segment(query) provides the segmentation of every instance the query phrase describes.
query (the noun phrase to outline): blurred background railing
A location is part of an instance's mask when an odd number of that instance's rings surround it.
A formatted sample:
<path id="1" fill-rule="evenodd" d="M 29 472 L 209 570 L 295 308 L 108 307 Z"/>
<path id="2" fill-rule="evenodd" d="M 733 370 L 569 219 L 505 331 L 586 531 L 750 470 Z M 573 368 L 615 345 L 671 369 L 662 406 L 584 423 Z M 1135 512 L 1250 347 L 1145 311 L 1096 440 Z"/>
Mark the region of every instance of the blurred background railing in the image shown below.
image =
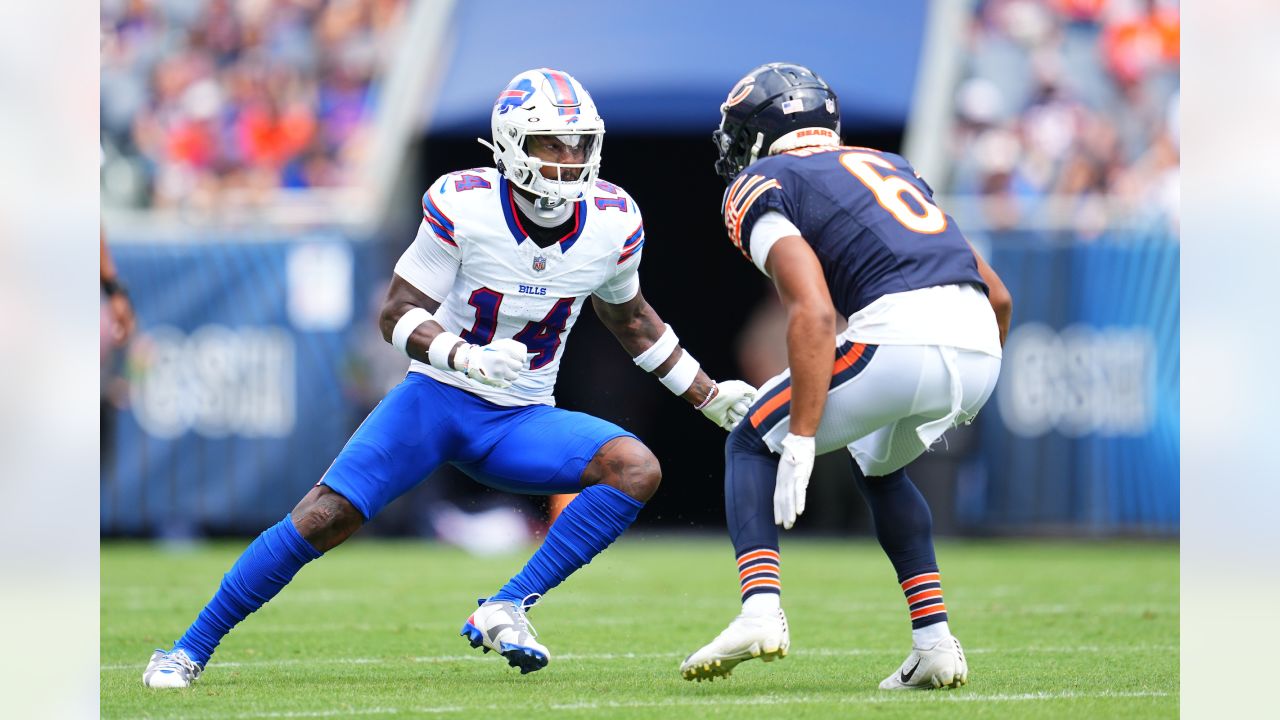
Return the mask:
<path id="1" fill-rule="evenodd" d="M 716 153 L 708 140 L 724 93 L 748 68 L 774 59 L 807 63 L 823 74 L 841 96 L 846 142 L 906 153 L 1013 292 L 1016 312 L 999 388 L 978 421 L 912 465 L 942 533 L 1177 534 L 1179 511 L 1178 3 L 1113 0 L 858 3 L 796 2 L 796 12 L 813 19 L 836 13 L 847 23 L 805 22 L 803 32 L 773 36 L 766 51 L 754 43 L 767 4 L 749 0 L 725 14 L 713 3 L 656 2 L 578 18 L 574 43 L 552 42 L 522 3 L 379 0 L 107 1 L 103 3 L 102 117 L 104 226 L 139 316 L 139 331 L 125 348 L 103 341 L 102 531 L 105 535 L 174 537 L 255 532 L 279 518 L 320 476 L 355 427 L 407 365 L 380 337 L 373 321 L 392 266 L 417 228 L 421 190 L 442 172 L 492 163 L 474 138 L 487 135 L 492 97 L 517 71 L 546 64 L 575 73 L 597 100 L 607 125 L 602 176 L 627 188 L 646 214 L 643 292 L 716 377 L 764 381 L 785 363 L 777 308 L 767 281 L 729 250 L 717 212 L 723 185 L 710 169 Z M 649 443 L 664 465 L 664 486 L 640 520 L 653 529 L 720 529 L 723 433 L 661 391 L 633 365 L 589 312 L 568 344 L 557 395 L 560 405 L 617 421 Z M 435 509 L 446 503 L 473 510 L 517 501 L 477 488 L 446 469 L 386 511 L 370 531 L 438 534 Z M 864 532 L 869 523 L 842 456 L 820 459 L 804 532 Z M 529 42 L 511 42 L 495 29 L 517 20 Z M 705 43 L 706 27 L 718 27 L 724 43 Z M 523 504 L 528 517 L 541 517 L 542 506 Z"/>

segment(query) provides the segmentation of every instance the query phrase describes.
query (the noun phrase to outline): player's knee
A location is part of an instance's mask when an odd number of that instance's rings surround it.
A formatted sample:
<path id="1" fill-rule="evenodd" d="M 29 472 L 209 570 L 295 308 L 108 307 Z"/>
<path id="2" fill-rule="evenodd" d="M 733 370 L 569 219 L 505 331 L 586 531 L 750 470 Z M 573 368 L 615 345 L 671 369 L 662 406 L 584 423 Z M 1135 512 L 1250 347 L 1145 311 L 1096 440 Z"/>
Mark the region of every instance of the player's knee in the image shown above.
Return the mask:
<path id="1" fill-rule="evenodd" d="M 660 463 L 656 456 L 645 446 L 636 440 L 636 450 L 628 467 L 628 472 L 632 478 L 632 485 L 635 491 L 631 496 L 646 503 L 657 491 L 661 483 L 662 473 Z"/>
<path id="2" fill-rule="evenodd" d="M 646 502 L 656 493 L 661 481 L 661 468 L 658 459 L 643 443 L 633 437 L 619 437 L 605 444 L 593 459 L 583 477 L 583 486 L 599 483 L 610 485 L 639 501 Z"/>
<path id="3" fill-rule="evenodd" d="M 340 544 L 351 536 L 363 523 L 364 519 L 359 510 L 342 495 L 323 485 L 319 485 L 312 489 L 291 512 L 291 517 L 300 535 L 319 551 L 324 552 Z"/>

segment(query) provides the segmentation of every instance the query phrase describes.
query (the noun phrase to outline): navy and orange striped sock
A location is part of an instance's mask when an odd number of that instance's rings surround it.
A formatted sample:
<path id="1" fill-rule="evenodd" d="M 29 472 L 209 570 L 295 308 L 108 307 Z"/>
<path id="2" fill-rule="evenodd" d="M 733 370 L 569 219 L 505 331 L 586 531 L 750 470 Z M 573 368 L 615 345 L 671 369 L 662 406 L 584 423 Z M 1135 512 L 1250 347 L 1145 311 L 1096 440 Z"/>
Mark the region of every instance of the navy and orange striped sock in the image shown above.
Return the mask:
<path id="1" fill-rule="evenodd" d="M 934 570 L 913 575 L 900 581 L 908 606 L 912 626 L 913 638 L 928 644 L 949 634 L 947 623 L 948 617 L 941 587 L 940 574 Z"/>
<path id="2" fill-rule="evenodd" d="M 753 596 L 770 594 L 780 597 L 781 590 L 780 575 L 780 559 L 778 550 L 773 548 L 755 548 L 739 554 L 737 561 L 739 572 L 741 599 L 745 603 Z"/>
<path id="3" fill-rule="evenodd" d="M 942 593 L 939 573 L 935 571 L 917 574 L 900 582 L 907 601 L 913 630 L 918 629 L 941 622 L 947 621 L 947 615 Z"/>

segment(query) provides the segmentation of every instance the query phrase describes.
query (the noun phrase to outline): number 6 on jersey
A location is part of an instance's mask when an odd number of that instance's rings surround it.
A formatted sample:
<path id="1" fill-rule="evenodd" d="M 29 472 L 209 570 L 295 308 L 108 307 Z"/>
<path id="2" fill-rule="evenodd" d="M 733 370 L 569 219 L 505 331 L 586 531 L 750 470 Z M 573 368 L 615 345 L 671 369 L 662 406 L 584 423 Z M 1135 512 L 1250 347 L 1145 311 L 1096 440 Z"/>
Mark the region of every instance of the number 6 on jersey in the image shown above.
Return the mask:
<path id="1" fill-rule="evenodd" d="M 894 171 L 894 165 L 878 155 L 867 152 L 849 152 L 840 154 L 839 159 L 842 165 L 872 192 L 880 206 L 890 213 L 901 225 L 915 232 L 925 234 L 938 234 L 948 227 L 945 213 L 927 200 L 921 191 L 904 178 L 894 175 L 886 176 L 877 171 L 875 166 Z M 919 213 L 902 198 L 904 194 L 910 196 L 923 211 Z"/>

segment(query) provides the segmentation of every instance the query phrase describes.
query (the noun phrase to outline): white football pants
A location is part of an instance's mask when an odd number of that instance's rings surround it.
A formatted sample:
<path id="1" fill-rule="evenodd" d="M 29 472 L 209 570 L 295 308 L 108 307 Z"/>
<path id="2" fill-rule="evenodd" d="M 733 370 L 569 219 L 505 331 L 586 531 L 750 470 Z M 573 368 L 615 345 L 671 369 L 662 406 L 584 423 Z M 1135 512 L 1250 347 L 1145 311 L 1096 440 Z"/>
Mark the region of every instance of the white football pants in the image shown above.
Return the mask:
<path id="1" fill-rule="evenodd" d="M 981 352 L 942 346 L 882 345 L 866 347 L 870 352 L 851 352 L 870 358 L 840 371 L 839 360 L 815 442 L 818 455 L 846 447 L 866 476 L 883 476 L 907 465 L 935 443 L 949 428 L 971 421 L 992 394 L 1000 371 L 1001 359 Z M 746 421 L 754 421 L 770 449 L 779 453 L 780 443 L 789 430 L 789 403 L 758 402 Z M 759 397 L 766 400 L 772 391 L 785 384 L 785 398 L 789 398 L 790 370 L 770 379 L 760 390 Z"/>

